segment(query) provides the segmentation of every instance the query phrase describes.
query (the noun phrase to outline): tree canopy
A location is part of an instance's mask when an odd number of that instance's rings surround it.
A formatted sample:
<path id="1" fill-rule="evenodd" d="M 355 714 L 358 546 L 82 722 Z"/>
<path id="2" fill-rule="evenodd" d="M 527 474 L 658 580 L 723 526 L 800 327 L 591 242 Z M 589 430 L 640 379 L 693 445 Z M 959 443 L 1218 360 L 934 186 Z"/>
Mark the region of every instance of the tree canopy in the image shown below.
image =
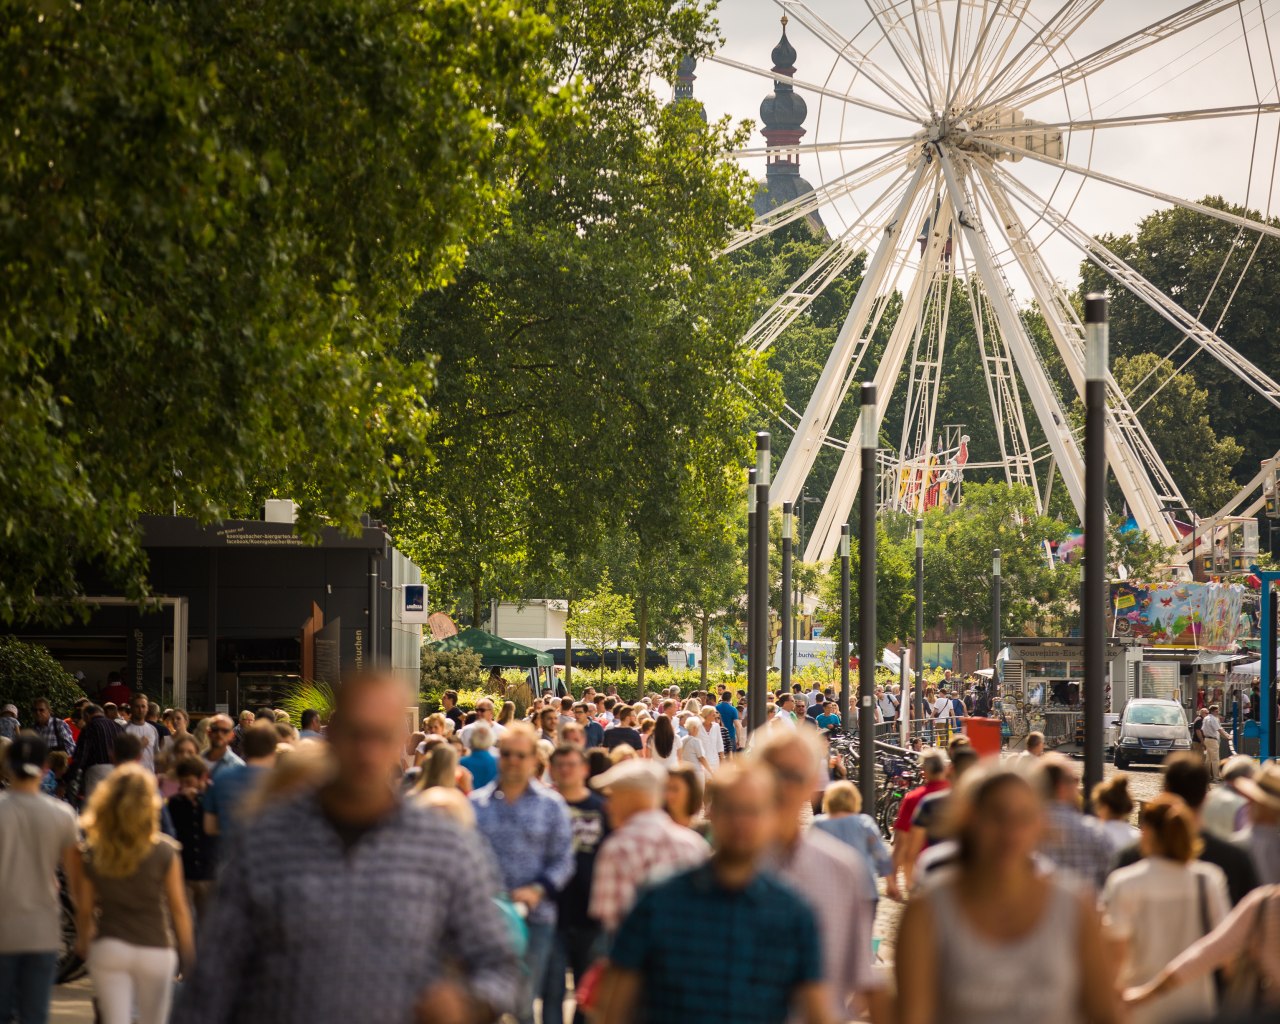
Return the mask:
<path id="1" fill-rule="evenodd" d="M 1214 462 L 1228 459 L 1237 487 L 1256 472 L 1259 461 L 1274 455 L 1280 444 L 1280 413 L 1219 362 L 1213 359 L 1136 296 L 1116 286 L 1091 262 L 1081 266 L 1081 292 L 1110 290 L 1111 344 L 1115 362 L 1147 354 L 1185 366 L 1174 387 L 1174 396 L 1159 395 L 1138 415 L 1150 431 L 1168 422 L 1181 394 L 1190 398 L 1194 410 L 1185 444 L 1172 436 L 1163 437 L 1165 458 L 1189 501 L 1202 516 L 1216 512 L 1227 484 Z M 1280 240 L 1239 229 L 1220 220 L 1179 208 L 1148 214 L 1133 233 L 1100 236 L 1105 244 L 1244 356 L 1275 379 L 1280 379 L 1280 347 L 1274 343 L 1274 325 L 1280 317 L 1280 297 L 1272 285 L 1280 271 Z M 1160 364 L 1146 362 L 1141 374 L 1130 374 L 1131 402 L 1139 408 L 1169 377 Z M 1202 204 L 1261 221 L 1261 214 L 1209 195 Z"/>
<path id="2" fill-rule="evenodd" d="M 572 599 L 591 588 L 603 562 L 638 603 L 639 632 L 649 631 L 647 608 L 662 606 L 666 617 L 678 614 L 686 561 L 706 558 L 701 541 L 724 528 L 704 511 L 731 507 L 743 484 L 738 468 L 751 457 L 752 393 L 772 395 L 772 375 L 737 342 L 748 321 L 754 286 L 716 256 L 731 231 L 750 223 L 750 181 L 721 154 L 742 140 L 726 121 L 708 124 L 696 103 L 667 104 L 648 87 L 655 74 L 671 79 L 681 55 L 708 52 L 715 29 L 703 7 L 649 0 L 621 5 L 603 0 L 573 0 L 556 6 L 557 17 L 574 30 L 559 35 L 549 57 L 551 77 L 581 84 L 581 117 L 554 115 L 541 133 L 559 141 L 518 176 L 519 195 L 502 226 L 471 251 L 455 283 L 424 292 L 408 311 L 399 351 L 405 362 L 436 358 L 435 415 L 426 439 L 435 459 L 411 471 L 392 504 L 394 527 L 442 592 L 455 594 L 478 615 L 483 594 L 520 594 L 541 583 Z"/>
<path id="3" fill-rule="evenodd" d="M 510 0 L 442 0 L 426 5 L 384 0 L 281 0 L 277 3 L 162 4 L 125 0 L 105 5 L 3 3 L 5 31 L 0 40 L 0 337 L 0 491 L 0 620 L 47 614 L 81 589 L 81 566 L 93 562 L 139 597 L 145 588 L 137 514 L 174 508 L 207 520 L 245 509 L 272 491 L 299 498 L 308 527 L 322 517 L 350 527 L 392 487 L 404 460 L 419 458 L 429 417 L 416 384 L 430 379 L 430 363 L 389 360 L 386 343 L 402 307 L 420 289 L 450 280 L 475 232 L 495 223 L 513 187 L 513 165 L 532 160 L 547 111 L 571 109 L 571 95 L 554 93 L 542 56 L 555 27 L 546 15 Z M 401 458 L 384 457 L 393 437 Z"/>

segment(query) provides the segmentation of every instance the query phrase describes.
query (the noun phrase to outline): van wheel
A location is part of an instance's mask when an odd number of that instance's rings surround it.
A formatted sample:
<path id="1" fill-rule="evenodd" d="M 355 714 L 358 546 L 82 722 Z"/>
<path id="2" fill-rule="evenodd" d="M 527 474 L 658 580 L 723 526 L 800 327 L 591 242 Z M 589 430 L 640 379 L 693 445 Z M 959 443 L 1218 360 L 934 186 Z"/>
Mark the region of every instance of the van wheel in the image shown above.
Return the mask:
<path id="1" fill-rule="evenodd" d="M 1122 756 L 1118 749 L 1113 756 L 1113 762 L 1116 769 L 1122 771 L 1126 770 L 1129 765 L 1128 760 Z"/>

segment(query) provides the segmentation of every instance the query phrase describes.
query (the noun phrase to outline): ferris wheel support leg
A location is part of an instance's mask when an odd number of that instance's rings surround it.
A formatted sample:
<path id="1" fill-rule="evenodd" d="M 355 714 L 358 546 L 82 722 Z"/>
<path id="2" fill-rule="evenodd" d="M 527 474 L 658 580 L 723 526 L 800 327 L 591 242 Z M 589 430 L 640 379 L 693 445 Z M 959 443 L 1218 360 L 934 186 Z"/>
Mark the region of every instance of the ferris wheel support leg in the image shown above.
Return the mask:
<path id="1" fill-rule="evenodd" d="M 909 212 L 914 204 L 927 168 L 926 161 L 920 160 L 912 179 L 885 227 L 836 342 L 829 355 L 804 414 L 779 468 L 772 492 L 772 500 L 795 502 L 842 399 L 844 379 L 855 351 L 859 345 L 874 303 L 894 255 Z"/>
<path id="2" fill-rule="evenodd" d="M 944 151 L 939 156 L 946 187 L 956 211 L 956 217 L 969 245 L 974 261 L 1033 406 L 1058 463 L 1067 489 L 1077 513 L 1083 518 L 1084 511 L 1083 460 L 1067 419 L 1017 311 L 1013 306 L 1007 283 L 994 261 L 985 235 L 977 227 L 980 213 L 970 201 L 952 162 Z"/>
<path id="3" fill-rule="evenodd" d="M 1170 505 L 1184 506 L 1185 500 L 1108 368 L 1104 371 L 1107 397 L 1105 446 L 1108 462 L 1140 530 L 1167 546 L 1177 545 L 1180 537 L 1165 509 Z M 1045 267 L 1037 250 L 1032 246 L 1010 202 L 979 166 L 976 172 L 1004 229 L 1005 238 L 1019 259 L 1054 342 L 1081 400 L 1085 398 L 1084 349 L 1084 329 L 1077 319 L 1069 300 Z M 1153 474 L 1169 500 L 1164 501 L 1145 465 L 1153 464 Z M 1146 453 L 1145 460 L 1139 452 L 1139 445 Z M 1122 430 L 1121 416 L 1126 426 Z"/>
<path id="4" fill-rule="evenodd" d="M 947 225 L 951 216 L 949 199 L 944 198 L 936 218 L 932 240 L 926 250 L 925 259 L 910 287 L 875 375 L 877 422 L 882 422 L 892 395 L 892 390 L 900 375 L 945 243 Z M 838 548 L 841 524 L 848 521 L 862 480 L 858 439 L 862 428 L 862 418 L 860 414 L 806 547 L 805 561 L 828 561 Z"/>

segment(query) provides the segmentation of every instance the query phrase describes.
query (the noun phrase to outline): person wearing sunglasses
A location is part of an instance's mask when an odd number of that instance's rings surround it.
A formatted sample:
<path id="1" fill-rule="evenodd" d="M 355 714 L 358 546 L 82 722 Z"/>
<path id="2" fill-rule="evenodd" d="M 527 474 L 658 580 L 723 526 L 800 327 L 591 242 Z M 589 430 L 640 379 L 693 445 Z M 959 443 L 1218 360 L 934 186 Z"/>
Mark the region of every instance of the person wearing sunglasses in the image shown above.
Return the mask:
<path id="1" fill-rule="evenodd" d="M 204 755 L 205 762 L 209 769 L 210 782 L 214 781 L 220 772 L 231 766 L 244 766 L 244 761 L 231 748 L 234 736 L 234 727 L 229 715 L 217 714 L 210 719 L 206 732 L 209 746 Z"/>

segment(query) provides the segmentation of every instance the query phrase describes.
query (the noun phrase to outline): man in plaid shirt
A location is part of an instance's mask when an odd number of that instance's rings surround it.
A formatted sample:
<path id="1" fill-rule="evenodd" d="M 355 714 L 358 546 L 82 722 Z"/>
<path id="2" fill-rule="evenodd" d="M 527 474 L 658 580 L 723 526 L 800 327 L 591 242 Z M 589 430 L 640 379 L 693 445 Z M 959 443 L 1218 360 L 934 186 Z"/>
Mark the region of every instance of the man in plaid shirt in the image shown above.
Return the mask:
<path id="1" fill-rule="evenodd" d="M 1100 891 L 1112 866 L 1115 852 L 1097 820 L 1082 814 L 1079 805 L 1079 779 L 1074 765 L 1061 755 L 1051 754 L 1041 759 L 1042 785 L 1046 801 L 1044 830 L 1040 851 L 1060 868 L 1071 872 Z"/>
<path id="2" fill-rule="evenodd" d="M 327 1021 L 366 1024 L 403 1024 L 411 1020 L 488 1021 L 514 1008 L 520 972 L 505 919 L 494 900 L 500 885 L 482 839 L 440 811 L 400 796 L 397 779 L 408 729 L 403 710 L 411 695 L 399 681 L 386 675 L 348 679 L 339 688 L 328 736 L 336 772 L 328 784 L 267 808 L 235 835 L 214 902 L 201 931 L 198 959 L 175 1008 L 173 1024 L 310 1024 Z"/>
<path id="3" fill-rule="evenodd" d="M 607 812 L 613 832 L 602 844 L 596 857 L 589 911 L 607 933 L 613 933 L 634 904 L 639 888 L 655 879 L 701 863 L 709 857 L 710 850 L 706 842 L 692 830 L 676 824 L 660 807 L 667 772 L 659 766 L 643 760 L 627 759 L 591 780 L 591 785 L 606 796 Z"/>
<path id="4" fill-rule="evenodd" d="M 63 751 L 70 757 L 74 756 L 76 745 L 69 726 L 65 721 L 53 715 L 49 699 L 41 696 L 33 704 L 35 723 L 35 730 L 45 742 L 50 751 L 58 750 Z"/>

